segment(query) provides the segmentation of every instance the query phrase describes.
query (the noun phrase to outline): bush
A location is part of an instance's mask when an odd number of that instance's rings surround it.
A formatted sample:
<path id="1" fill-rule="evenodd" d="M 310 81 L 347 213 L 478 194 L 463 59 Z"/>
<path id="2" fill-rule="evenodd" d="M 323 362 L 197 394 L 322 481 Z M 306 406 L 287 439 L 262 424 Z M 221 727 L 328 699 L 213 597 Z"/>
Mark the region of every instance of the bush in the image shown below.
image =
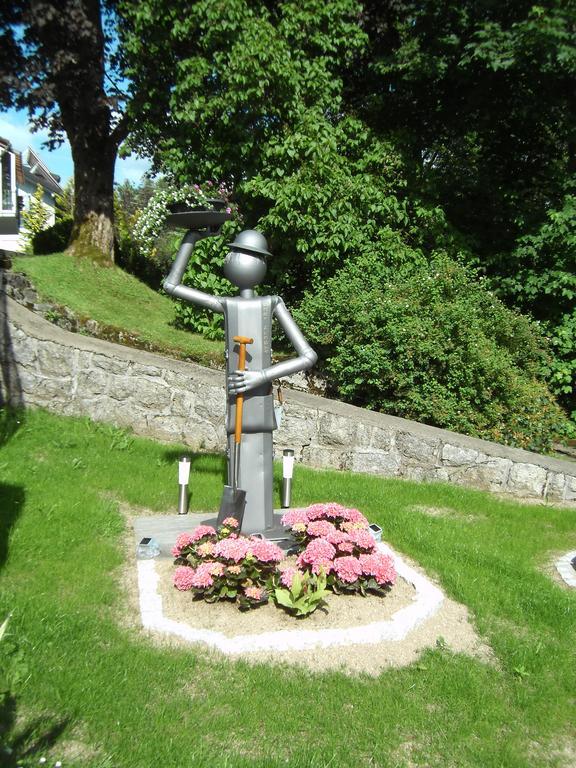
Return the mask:
<path id="1" fill-rule="evenodd" d="M 52 226 L 35 234 L 32 241 L 33 252 L 37 255 L 45 255 L 55 253 L 59 253 L 65 250 L 69 244 L 73 223 L 71 217 L 57 222 Z"/>
<path id="2" fill-rule="evenodd" d="M 312 343 L 316 344 L 330 381 L 338 397 L 358 405 L 478 437 L 534 450 L 548 450 L 554 437 L 568 427 L 564 416 L 539 374 L 547 358 L 544 340 L 531 320 L 507 308 L 478 279 L 475 271 L 438 252 L 430 263 L 405 258 L 400 247 L 400 258 L 385 263 L 371 254 L 349 263 L 314 294 L 306 294 L 296 318 Z"/>

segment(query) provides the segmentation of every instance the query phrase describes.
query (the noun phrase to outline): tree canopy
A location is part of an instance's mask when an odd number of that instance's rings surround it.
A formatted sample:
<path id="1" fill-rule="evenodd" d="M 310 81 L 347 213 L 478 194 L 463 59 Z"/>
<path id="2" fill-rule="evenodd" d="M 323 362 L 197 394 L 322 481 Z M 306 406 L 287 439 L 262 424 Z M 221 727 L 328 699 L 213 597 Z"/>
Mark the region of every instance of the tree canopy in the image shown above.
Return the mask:
<path id="1" fill-rule="evenodd" d="M 0 49 L 1 53 L 0 106 L 27 109 L 33 124 L 49 131 L 49 144 L 59 144 L 65 133 L 70 143 L 74 167 L 75 201 L 71 248 L 75 253 L 105 260 L 113 259 L 114 249 L 113 216 L 113 190 L 114 166 L 118 150 L 128 131 L 128 120 L 124 112 L 125 97 L 120 86 L 121 68 L 115 45 L 115 3 L 111 0 L 17 0 L 0 10 Z"/>

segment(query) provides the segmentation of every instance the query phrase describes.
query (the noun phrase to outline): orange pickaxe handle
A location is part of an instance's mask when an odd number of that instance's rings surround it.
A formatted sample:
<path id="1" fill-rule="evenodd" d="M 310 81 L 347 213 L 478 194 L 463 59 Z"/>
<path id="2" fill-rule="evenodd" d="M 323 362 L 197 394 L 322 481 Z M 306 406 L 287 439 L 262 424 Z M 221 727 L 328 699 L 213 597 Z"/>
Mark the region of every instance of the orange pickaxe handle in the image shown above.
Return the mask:
<path id="1" fill-rule="evenodd" d="M 235 434 L 235 444 L 237 445 L 241 443 L 242 423 L 242 417 L 244 397 L 243 394 L 238 394 L 236 400 Z M 239 344 L 240 348 L 239 351 L 238 370 L 243 371 L 245 370 L 246 357 L 246 345 L 254 342 L 253 338 L 241 336 L 234 336 L 233 341 Z"/>

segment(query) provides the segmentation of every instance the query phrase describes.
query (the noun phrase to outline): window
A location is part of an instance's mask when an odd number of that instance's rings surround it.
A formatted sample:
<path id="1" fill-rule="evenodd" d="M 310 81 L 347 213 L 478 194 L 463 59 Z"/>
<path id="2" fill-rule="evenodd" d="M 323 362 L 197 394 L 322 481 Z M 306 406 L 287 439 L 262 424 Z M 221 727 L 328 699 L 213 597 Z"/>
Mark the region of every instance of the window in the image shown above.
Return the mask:
<path id="1" fill-rule="evenodd" d="M 1 207 L 3 211 L 12 211 L 14 208 L 12 184 L 12 154 L 5 150 L 1 159 L 0 185 L 2 193 L 1 196 Z"/>

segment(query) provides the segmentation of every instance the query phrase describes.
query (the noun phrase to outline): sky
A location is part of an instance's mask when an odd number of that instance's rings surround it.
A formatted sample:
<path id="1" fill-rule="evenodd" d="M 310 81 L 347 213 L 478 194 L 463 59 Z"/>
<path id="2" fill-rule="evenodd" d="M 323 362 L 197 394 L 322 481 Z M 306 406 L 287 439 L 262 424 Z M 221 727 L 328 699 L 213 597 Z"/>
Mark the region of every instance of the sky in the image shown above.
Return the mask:
<path id="1" fill-rule="evenodd" d="M 67 141 L 58 149 L 51 151 L 41 146 L 47 137 L 47 133 L 43 131 L 32 133 L 26 111 L 11 110 L 0 112 L 0 137 L 7 139 L 11 142 L 15 150 L 23 152 L 29 147 L 33 149 L 51 172 L 61 177 L 61 186 L 73 175 L 73 165 L 69 145 Z M 115 168 L 115 182 L 120 183 L 126 180 L 136 184 L 141 180 L 143 174 L 149 167 L 149 162 L 134 155 L 127 158 L 117 160 Z"/>

